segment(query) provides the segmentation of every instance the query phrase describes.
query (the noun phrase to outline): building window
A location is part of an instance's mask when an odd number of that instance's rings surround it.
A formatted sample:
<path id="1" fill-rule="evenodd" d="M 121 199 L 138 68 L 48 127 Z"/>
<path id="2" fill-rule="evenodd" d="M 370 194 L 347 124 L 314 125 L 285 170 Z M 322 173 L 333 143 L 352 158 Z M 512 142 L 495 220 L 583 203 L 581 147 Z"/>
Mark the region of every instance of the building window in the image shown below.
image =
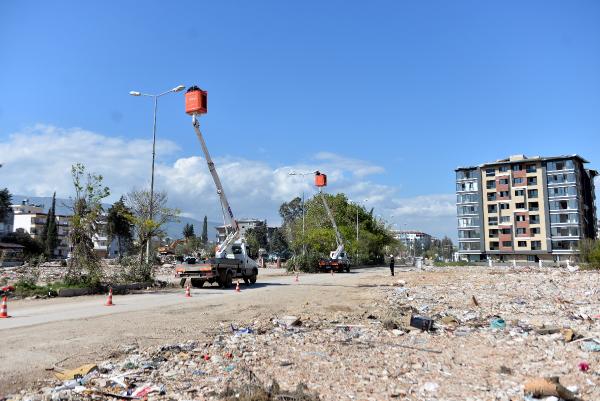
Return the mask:
<path id="1" fill-rule="evenodd" d="M 515 207 L 517 208 L 515 209 L 525 209 L 525 203 L 523 202 L 518 202 L 520 203 L 516 203 Z"/>
<path id="2" fill-rule="evenodd" d="M 552 232 L 552 237 L 571 237 L 569 236 L 578 237 L 579 235 L 579 227 L 552 227 L 551 233 Z"/>
<path id="3" fill-rule="evenodd" d="M 525 241 L 518 241 L 517 246 L 520 247 L 525 247 L 527 246 L 527 242 Z"/>
<path id="4" fill-rule="evenodd" d="M 555 250 L 568 250 L 573 251 L 578 249 L 579 240 L 562 240 L 554 241 L 553 239 L 552 244 L 552 249 Z"/>
<path id="5" fill-rule="evenodd" d="M 530 228 L 530 233 L 532 236 L 537 235 L 539 235 L 541 231 L 542 230 L 538 227 L 533 227 L 535 228 Z"/>
<path id="6" fill-rule="evenodd" d="M 510 216 L 501 216 L 500 223 L 510 223 Z"/>
<path id="7" fill-rule="evenodd" d="M 539 209 L 539 203 L 537 202 L 529 202 L 529 211 L 538 211 Z"/>
<path id="8" fill-rule="evenodd" d="M 538 196 L 538 190 L 536 189 L 531 189 L 527 191 L 529 199 L 530 198 L 537 198 Z"/>
<path id="9" fill-rule="evenodd" d="M 520 227 L 516 229 L 516 235 L 525 236 L 527 233 L 527 229 L 525 228 L 520 228 Z"/>
<path id="10" fill-rule="evenodd" d="M 539 224 L 540 222 L 540 220 L 539 215 L 531 215 L 530 214 L 529 219 L 530 224 Z"/>
<path id="11" fill-rule="evenodd" d="M 511 206 L 507 203 L 501 203 L 499 204 L 500 206 L 500 210 L 508 210 L 510 207 Z"/>
<path id="12" fill-rule="evenodd" d="M 487 200 L 490 201 L 495 201 L 496 199 L 496 193 L 494 192 L 490 193 L 488 193 L 487 196 Z"/>
<path id="13" fill-rule="evenodd" d="M 487 180 L 486 183 L 486 188 L 489 189 L 495 189 L 496 187 L 496 181 L 494 180 Z"/>
<path id="14" fill-rule="evenodd" d="M 513 242 L 511 241 L 502 241 L 502 246 L 505 247 L 512 247 Z"/>
<path id="15" fill-rule="evenodd" d="M 508 172 L 508 166 L 506 165 L 502 165 L 504 166 L 500 166 L 498 170 L 500 171 L 498 172 Z"/>
<path id="16" fill-rule="evenodd" d="M 514 192 L 515 196 L 524 196 L 524 190 L 520 189 L 521 190 L 515 190 Z"/>
<path id="17" fill-rule="evenodd" d="M 531 241 L 531 250 L 541 250 L 541 241 Z"/>
<path id="18" fill-rule="evenodd" d="M 499 250 L 499 242 L 495 241 L 491 241 L 489 244 L 490 248 L 490 250 Z"/>
<path id="19" fill-rule="evenodd" d="M 498 238 L 498 229 L 489 229 L 489 237 L 492 238 Z"/>
<path id="20" fill-rule="evenodd" d="M 511 233 L 511 229 L 509 228 L 503 228 L 500 230 L 501 234 L 506 235 L 510 235 Z"/>
<path id="21" fill-rule="evenodd" d="M 486 176 L 490 177 L 491 176 L 495 176 L 495 169 L 493 168 L 487 168 L 486 171 Z"/>
<path id="22" fill-rule="evenodd" d="M 532 164 L 528 165 L 527 164 L 526 171 L 528 173 L 535 173 L 536 171 L 536 166 Z"/>
<path id="23" fill-rule="evenodd" d="M 579 215 L 576 213 L 564 213 L 562 214 L 551 214 L 550 217 L 551 223 L 579 223 Z"/>
<path id="24" fill-rule="evenodd" d="M 513 181 L 513 185 L 519 185 L 524 183 L 524 178 L 518 177 L 520 178 L 514 178 Z"/>
<path id="25" fill-rule="evenodd" d="M 499 197 L 504 198 L 508 198 L 509 196 L 509 192 L 507 191 L 501 191 L 498 193 Z"/>
<path id="26" fill-rule="evenodd" d="M 487 210 L 488 208 L 488 213 L 497 213 L 498 209 L 497 210 L 497 205 L 495 204 L 489 204 Z"/>
<path id="27" fill-rule="evenodd" d="M 494 226 L 498 225 L 498 217 L 494 216 L 492 217 L 488 217 L 488 225 L 493 226 Z"/>
<path id="28" fill-rule="evenodd" d="M 537 185 L 537 177 L 527 177 L 527 185 Z"/>
<path id="29" fill-rule="evenodd" d="M 517 215 L 516 214 L 515 218 L 517 222 L 524 222 L 526 220 L 526 216 L 521 214 Z"/>
<path id="30" fill-rule="evenodd" d="M 522 169 L 522 165 L 520 164 L 516 164 L 512 166 L 512 170 L 515 171 L 521 171 Z"/>
<path id="31" fill-rule="evenodd" d="M 498 180 L 499 185 L 508 185 L 509 183 L 509 179 L 507 178 L 502 178 Z"/>

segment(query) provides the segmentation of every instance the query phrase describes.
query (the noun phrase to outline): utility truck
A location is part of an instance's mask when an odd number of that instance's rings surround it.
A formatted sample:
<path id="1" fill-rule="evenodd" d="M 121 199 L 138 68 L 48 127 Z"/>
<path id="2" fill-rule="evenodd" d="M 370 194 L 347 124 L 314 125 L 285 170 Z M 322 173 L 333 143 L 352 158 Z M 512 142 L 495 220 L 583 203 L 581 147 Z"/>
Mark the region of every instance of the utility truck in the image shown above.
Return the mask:
<path id="1" fill-rule="evenodd" d="M 350 262 L 344 246 L 344 241 L 339 230 L 322 189 L 327 185 L 327 176 L 317 171 L 315 173 L 315 184 L 319 189 L 319 193 L 328 217 L 331 223 L 335 233 L 336 242 L 337 246 L 336 250 L 330 252 L 329 258 L 321 258 L 319 261 L 319 266 L 320 270 L 331 271 L 343 271 L 350 272 Z"/>
<path id="2" fill-rule="evenodd" d="M 186 113 L 192 116 L 192 122 L 196 135 L 199 140 L 210 172 L 214 181 L 221 205 L 226 229 L 226 237 L 216 248 L 214 258 L 202 259 L 189 258 L 176 266 L 176 277 L 180 277 L 182 288 L 189 278 L 193 287 L 201 287 L 206 283 L 212 284 L 217 283 L 224 288 L 230 287 L 234 279 L 243 280 L 247 284 L 252 284 L 256 282 L 258 273 L 258 265 L 248 254 L 248 247 L 245 239 L 241 234 L 240 229 L 227 199 L 217 172 L 200 129 L 198 116 L 207 112 L 207 92 L 193 85 L 185 94 Z"/>

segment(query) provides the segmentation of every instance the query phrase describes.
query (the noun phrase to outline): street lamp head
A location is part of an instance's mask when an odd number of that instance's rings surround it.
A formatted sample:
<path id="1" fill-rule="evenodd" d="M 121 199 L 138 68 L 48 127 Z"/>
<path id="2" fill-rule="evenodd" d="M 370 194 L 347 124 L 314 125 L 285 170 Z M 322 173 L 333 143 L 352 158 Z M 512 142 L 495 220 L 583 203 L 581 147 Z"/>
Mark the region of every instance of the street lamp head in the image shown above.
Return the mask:
<path id="1" fill-rule="evenodd" d="M 185 88 L 185 86 L 184 85 L 180 85 L 176 87 L 171 90 L 173 92 L 179 92 L 184 90 Z"/>
<path id="2" fill-rule="evenodd" d="M 132 96 L 141 96 L 141 93 L 137 91 L 131 91 L 128 93 Z"/>

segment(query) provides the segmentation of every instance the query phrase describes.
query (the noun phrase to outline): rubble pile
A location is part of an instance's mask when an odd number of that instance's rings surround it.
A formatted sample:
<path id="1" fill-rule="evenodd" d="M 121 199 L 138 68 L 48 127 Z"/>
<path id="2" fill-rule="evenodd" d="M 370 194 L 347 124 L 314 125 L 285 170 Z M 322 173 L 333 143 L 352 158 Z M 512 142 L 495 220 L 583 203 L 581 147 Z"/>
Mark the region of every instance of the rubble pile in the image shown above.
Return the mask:
<path id="1" fill-rule="evenodd" d="M 364 283 L 364 290 L 372 293 L 372 304 L 357 304 L 355 308 L 341 311 L 324 308 L 314 314 L 303 311 L 295 316 L 269 316 L 251 321 L 236 319 L 240 325 L 222 323 L 191 341 L 142 349 L 134 345 L 121 347 L 121 352 L 112 358 L 80 371 L 79 375 L 65 376 L 12 396 L 9 400 L 73 400 L 136 399 L 161 400 L 482 400 L 599 400 L 600 395 L 600 275 L 594 272 L 572 272 L 556 269 L 493 269 L 453 268 L 437 269 L 436 273 L 413 271 L 394 277 L 378 277 Z"/>

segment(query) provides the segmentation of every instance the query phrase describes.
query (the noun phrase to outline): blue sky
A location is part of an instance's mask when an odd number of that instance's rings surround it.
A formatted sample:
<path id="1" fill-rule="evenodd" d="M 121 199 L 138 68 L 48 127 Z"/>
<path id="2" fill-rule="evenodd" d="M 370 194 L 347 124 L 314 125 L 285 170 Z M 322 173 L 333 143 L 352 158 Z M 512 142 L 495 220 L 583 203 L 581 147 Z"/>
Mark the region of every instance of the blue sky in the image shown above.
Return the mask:
<path id="1" fill-rule="evenodd" d="M 352 2 L 348 1 L 164 2 L 27 2 L 7 1 L 0 4 L 0 149 L 11 150 L 29 136 L 66 137 L 78 129 L 98 135 L 95 144 L 114 138 L 122 148 L 143 147 L 151 133 L 151 99 L 129 97 L 129 90 L 159 92 L 180 84 L 196 84 L 209 91 L 209 113 L 202 122 L 212 154 L 224 163 L 232 163 L 231 174 L 235 174 L 235 163 L 257 163 L 270 169 L 323 166 L 338 170 L 339 180 L 332 190 L 348 190 L 350 197 L 383 197 L 372 204 L 395 223 L 455 236 L 455 220 L 448 203 L 454 188 L 454 168 L 498 159 L 512 154 L 549 155 L 578 153 L 592 161 L 591 167 L 600 169 L 600 2 L 594 1 L 451 1 L 408 2 L 400 1 Z M 182 94 L 160 98 L 157 137 L 165 141 L 158 157 L 167 169 L 201 154 L 188 117 L 184 114 Z M 43 186 L 13 177 L 33 162 L 50 171 L 43 161 L 23 158 L 6 163 L 0 180 L 15 187 L 14 192 L 68 191 L 58 184 Z M 271 208 L 259 211 L 274 220 L 277 198 Z M 255 213 L 250 206 L 238 205 L 246 216 Z M 131 155 L 149 163 L 145 153 L 133 151 Z M 193 215 L 194 204 L 181 204 Z M 368 171 L 356 175 L 357 163 Z M 428 202 L 432 207 L 414 211 Z M 107 169 L 122 167 L 109 162 Z M 244 190 L 232 184 L 232 192 Z M 60 156 L 68 161 L 72 152 Z M 101 160 L 91 166 L 102 167 Z"/>

